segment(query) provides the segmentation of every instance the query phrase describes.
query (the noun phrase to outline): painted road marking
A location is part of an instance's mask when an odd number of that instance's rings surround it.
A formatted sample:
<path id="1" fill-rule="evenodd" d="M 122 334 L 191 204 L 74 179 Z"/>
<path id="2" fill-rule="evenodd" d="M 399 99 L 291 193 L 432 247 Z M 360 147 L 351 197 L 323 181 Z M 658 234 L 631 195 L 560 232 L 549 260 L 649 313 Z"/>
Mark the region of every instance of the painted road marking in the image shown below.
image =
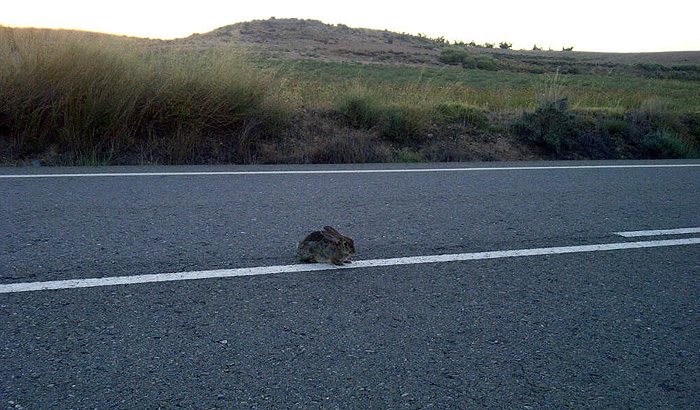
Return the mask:
<path id="1" fill-rule="evenodd" d="M 672 235 L 693 234 L 700 233 L 700 227 L 693 228 L 681 228 L 677 229 L 655 230 L 630 231 L 620 232 L 615 232 L 615 234 L 625 237 L 630 238 L 634 237 L 655 236 Z"/>
<path id="2" fill-rule="evenodd" d="M 608 251 L 632 249 L 664 247 L 700 244 L 700 237 L 682 239 L 645 241 L 572 246 L 484 252 L 420 256 L 356 261 L 351 264 L 340 267 L 329 264 L 301 264 L 244 268 L 140 275 L 129 276 L 77 279 L 56 281 L 4 284 L 0 285 L 0 293 L 14 293 L 47 290 L 56 290 L 159 282 L 192 280 L 289 273 L 391 266 L 478 260 L 577 253 Z"/>
<path id="3" fill-rule="evenodd" d="M 405 173 L 440 172 L 502 171 L 533 170 L 587 170 L 610 169 L 645 168 L 667 168 L 700 167 L 700 163 L 687 163 L 683 164 L 632 164 L 610 165 L 581 165 L 559 166 L 525 166 L 503 167 L 477 167 L 455 168 L 421 168 L 399 169 L 356 169 L 334 170 L 281 170 L 259 171 L 228 171 L 174 172 L 126 172 L 104 173 L 73 173 L 0 175 L 0 179 L 12 179 L 90 177 L 134 177 L 157 176 L 214 176 L 247 175 L 292 175 L 315 174 L 357 174 L 380 173 Z"/>

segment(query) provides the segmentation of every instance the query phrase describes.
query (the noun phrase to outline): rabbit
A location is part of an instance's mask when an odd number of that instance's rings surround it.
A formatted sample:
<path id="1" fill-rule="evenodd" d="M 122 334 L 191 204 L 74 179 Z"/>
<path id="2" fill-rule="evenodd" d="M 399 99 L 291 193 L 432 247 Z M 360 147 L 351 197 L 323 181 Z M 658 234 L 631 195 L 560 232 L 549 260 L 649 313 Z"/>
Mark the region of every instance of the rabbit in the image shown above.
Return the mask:
<path id="1" fill-rule="evenodd" d="M 350 255 L 355 253 L 354 242 L 352 238 L 343 235 L 333 228 L 329 226 L 325 226 L 323 231 L 316 231 L 311 233 L 302 240 L 298 245 L 297 252 L 301 261 L 306 262 L 332 262 L 333 264 L 341 266 L 345 263 L 351 263 Z"/>

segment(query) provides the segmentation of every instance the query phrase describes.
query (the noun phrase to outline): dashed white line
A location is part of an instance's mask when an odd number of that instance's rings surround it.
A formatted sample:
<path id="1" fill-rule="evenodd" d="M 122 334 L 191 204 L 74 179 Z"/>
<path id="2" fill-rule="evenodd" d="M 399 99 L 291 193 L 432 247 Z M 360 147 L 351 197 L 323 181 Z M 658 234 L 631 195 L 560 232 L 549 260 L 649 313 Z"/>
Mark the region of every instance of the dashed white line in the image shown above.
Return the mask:
<path id="1" fill-rule="evenodd" d="M 356 261 L 351 264 L 340 267 L 328 264 L 301 264 L 213 270 L 111 277 L 63 280 L 57 281 L 16 283 L 0 285 L 0 293 L 11 293 L 96 287 L 174 281 L 192 280 L 287 273 L 363 268 L 463 261 L 564 254 L 664 247 L 700 244 L 700 237 L 679 239 L 629 242 L 528 249 L 437 255 L 420 256 Z"/>
<path id="2" fill-rule="evenodd" d="M 380 173 L 410 173 L 453 172 L 494 171 L 546 170 L 585 170 L 608 169 L 643 168 L 669 168 L 700 167 L 700 163 L 682 163 L 678 164 L 638 164 L 582 165 L 544 166 L 482 167 L 440 168 L 415 168 L 393 169 L 346 169 L 306 170 L 230 171 L 152 172 L 120 172 L 88 173 L 16 174 L 8 174 L 0 175 L 0 179 L 63 178 L 92 177 L 133 177 L 156 176 L 199 176 L 264 175 L 292 175 L 315 174 L 357 174 Z"/>
<path id="3" fill-rule="evenodd" d="M 655 236 L 674 235 L 693 234 L 700 233 L 700 227 L 696 227 L 692 228 L 667 229 L 663 230 L 651 230 L 631 231 L 615 232 L 615 234 L 628 238 L 637 237 Z"/>

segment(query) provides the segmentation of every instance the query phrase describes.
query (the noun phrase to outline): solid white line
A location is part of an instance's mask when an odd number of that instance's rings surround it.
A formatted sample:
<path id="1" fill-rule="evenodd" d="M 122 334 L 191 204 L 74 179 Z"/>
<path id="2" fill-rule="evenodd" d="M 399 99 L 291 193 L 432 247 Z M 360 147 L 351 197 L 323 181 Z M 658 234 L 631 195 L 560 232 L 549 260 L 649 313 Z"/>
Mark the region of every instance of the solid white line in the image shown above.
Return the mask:
<path id="1" fill-rule="evenodd" d="M 302 264 L 214 270 L 112 277 L 80 279 L 42 282 L 31 282 L 0 285 L 0 293 L 14 293 L 47 290 L 69 289 L 147 283 L 247 276 L 319 271 L 419 264 L 492 259 L 591 252 L 690 245 L 700 244 L 700 237 L 680 239 L 632 242 L 556 247 L 455 254 L 434 255 L 357 261 L 341 267 L 328 264 Z"/>
<path id="2" fill-rule="evenodd" d="M 542 170 L 585 170 L 639 168 L 665 168 L 700 167 L 700 163 L 688 163 L 684 164 L 633 164 L 611 165 L 581 165 L 559 166 L 525 166 L 503 167 L 476 167 L 454 168 L 421 168 L 399 169 L 357 169 L 335 170 L 287 170 L 265 171 L 228 171 L 174 172 L 126 172 L 104 173 L 68 173 L 46 174 L 10 174 L 0 175 L 0 179 L 43 178 L 88 177 L 133 177 L 156 176 L 215 176 L 238 175 L 289 175 L 312 174 L 353 174 L 376 173 L 410 173 L 433 172 L 457 172 L 490 171 Z"/>
<path id="3" fill-rule="evenodd" d="M 655 230 L 629 231 L 619 232 L 615 232 L 615 234 L 625 237 L 631 238 L 632 237 L 657 236 L 668 235 L 674 235 L 691 234 L 700 233 L 700 227 L 696 227 L 694 228 L 681 228 L 677 229 Z"/>

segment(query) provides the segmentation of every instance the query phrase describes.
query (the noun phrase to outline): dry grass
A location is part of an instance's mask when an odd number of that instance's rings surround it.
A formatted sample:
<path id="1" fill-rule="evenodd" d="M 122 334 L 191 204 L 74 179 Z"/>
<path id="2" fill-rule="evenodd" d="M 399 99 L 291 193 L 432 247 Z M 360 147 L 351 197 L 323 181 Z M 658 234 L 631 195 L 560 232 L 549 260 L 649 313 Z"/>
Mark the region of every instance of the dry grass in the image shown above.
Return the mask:
<path id="1" fill-rule="evenodd" d="M 53 156 L 58 163 L 78 163 L 87 158 L 106 163 L 118 161 L 120 156 L 131 162 L 135 154 L 142 161 L 170 163 L 208 162 L 215 147 L 223 147 L 218 153 L 221 161 L 245 161 L 248 156 L 246 139 L 274 124 L 280 103 L 274 96 L 269 77 L 263 72 L 251 66 L 241 53 L 231 48 L 199 52 L 151 47 L 142 41 L 83 33 L 55 31 L 24 31 L 3 28 L 0 47 L 0 96 L 4 102 L 0 112 L 0 129 L 9 142 L 10 155 L 19 158 L 39 154 Z"/>
<path id="2" fill-rule="evenodd" d="M 700 86 L 697 82 L 621 76 L 542 74 L 443 67 L 352 64 L 303 60 L 258 60 L 227 42 L 201 45 L 178 42 L 169 43 L 68 31 L 1 29 L 0 38 L 0 164 L 25 164 L 37 159 L 43 163 L 69 165 L 126 164 L 360 162 L 455 160 L 485 159 L 697 157 L 700 144 Z M 568 99 L 562 109 L 546 110 L 564 98 Z"/>

